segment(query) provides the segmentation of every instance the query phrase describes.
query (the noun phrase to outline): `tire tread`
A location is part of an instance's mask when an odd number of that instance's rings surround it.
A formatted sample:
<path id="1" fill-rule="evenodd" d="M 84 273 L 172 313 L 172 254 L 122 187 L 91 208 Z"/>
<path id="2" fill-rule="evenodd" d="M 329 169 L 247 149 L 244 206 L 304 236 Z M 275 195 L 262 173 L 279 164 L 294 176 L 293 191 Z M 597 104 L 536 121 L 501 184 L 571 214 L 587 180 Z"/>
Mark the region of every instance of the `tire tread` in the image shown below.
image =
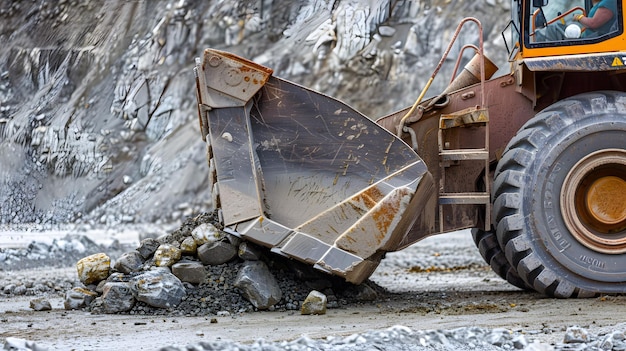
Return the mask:
<path id="1" fill-rule="evenodd" d="M 559 298 L 596 296 L 599 292 L 578 287 L 565 277 L 559 276 L 552 268 L 547 266 L 534 250 L 535 246 L 531 245 L 525 232 L 523 223 L 525 214 L 522 207 L 524 188 L 533 175 L 529 167 L 542 148 L 546 147 L 550 137 L 569 125 L 595 112 L 626 110 L 626 95 L 619 92 L 598 92 L 583 94 L 558 102 L 547 108 L 525 123 L 516 136 L 512 138 L 505 150 L 494 174 L 493 199 L 493 211 L 496 222 L 496 241 L 504 248 L 499 252 L 510 263 L 511 268 L 526 285 L 543 294 Z"/>

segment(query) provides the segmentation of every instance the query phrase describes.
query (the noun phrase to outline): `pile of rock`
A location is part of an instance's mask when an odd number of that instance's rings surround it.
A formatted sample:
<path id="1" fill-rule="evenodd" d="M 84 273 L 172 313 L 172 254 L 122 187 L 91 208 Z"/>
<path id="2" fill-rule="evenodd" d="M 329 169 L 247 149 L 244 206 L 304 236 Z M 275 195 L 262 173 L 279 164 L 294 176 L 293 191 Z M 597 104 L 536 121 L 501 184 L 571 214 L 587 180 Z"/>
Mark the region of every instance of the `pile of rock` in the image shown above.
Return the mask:
<path id="1" fill-rule="evenodd" d="M 204 315 L 235 313 L 257 310 L 300 309 L 302 314 L 324 314 L 327 308 L 340 307 L 343 296 L 351 300 L 369 300 L 377 298 L 377 291 L 367 284 L 354 286 L 336 278 L 313 270 L 309 267 L 272 254 L 267 250 L 223 231 L 217 223 L 217 214 L 201 214 L 189 219 L 177 230 L 161 237 L 144 239 L 136 249 L 122 254 L 114 262 L 106 253 L 97 253 L 83 258 L 76 264 L 79 281 L 84 285 L 75 287 L 65 293 L 65 309 L 87 309 L 94 312 L 110 313 Z"/>

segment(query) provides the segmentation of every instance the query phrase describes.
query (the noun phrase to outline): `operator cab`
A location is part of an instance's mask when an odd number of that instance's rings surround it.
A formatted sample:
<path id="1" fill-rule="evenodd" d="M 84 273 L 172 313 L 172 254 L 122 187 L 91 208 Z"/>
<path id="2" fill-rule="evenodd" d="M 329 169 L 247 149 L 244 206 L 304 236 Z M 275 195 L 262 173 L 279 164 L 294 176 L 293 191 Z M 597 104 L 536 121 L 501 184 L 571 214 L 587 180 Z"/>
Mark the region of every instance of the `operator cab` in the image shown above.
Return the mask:
<path id="1" fill-rule="evenodd" d="M 623 0 L 513 0 L 513 39 L 520 44 L 517 48 L 524 58 L 537 57 L 549 57 L 562 55 L 610 52 L 618 51 L 623 45 L 621 36 L 624 30 L 623 11 Z M 606 18 L 608 13 L 609 20 L 600 21 L 602 16 Z"/>
<path id="2" fill-rule="evenodd" d="M 529 39 L 528 44 L 537 46 L 548 45 L 574 45 L 586 41 L 599 42 L 616 36 L 620 34 L 621 3 L 616 0 L 533 0 L 531 4 L 529 26 L 526 27 L 526 35 Z"/>

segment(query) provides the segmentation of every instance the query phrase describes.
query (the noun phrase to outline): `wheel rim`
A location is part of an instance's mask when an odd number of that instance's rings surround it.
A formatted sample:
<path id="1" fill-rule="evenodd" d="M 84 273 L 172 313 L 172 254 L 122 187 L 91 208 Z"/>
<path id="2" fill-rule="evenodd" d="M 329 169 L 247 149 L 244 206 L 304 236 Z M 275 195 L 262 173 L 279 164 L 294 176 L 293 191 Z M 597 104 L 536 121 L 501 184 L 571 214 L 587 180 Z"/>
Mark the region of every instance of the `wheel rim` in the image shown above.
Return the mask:
<path id="1" fill-rule="evenodd" d="M 599 150 L 587 156 L 578 162 L 570 171 L 564 181 L 560 199 L 565 224 L 574 237 L 582 244 L 595 251 L 610 254 L 621 254 L 626 252 L 626 150 L 616 149 Z"/>
<path id="2" fill-rule="evenodd" d="M 613 176 L 602 177 L 594 181 L 590 187 L 586 197 L 586 208 L 595 221 L 606 226 L 612 226 L 622 222 L 626 219 L 626 208 L 619 206 L 623 200 L 626 193 L 626 181 L 620 178 Z"/>

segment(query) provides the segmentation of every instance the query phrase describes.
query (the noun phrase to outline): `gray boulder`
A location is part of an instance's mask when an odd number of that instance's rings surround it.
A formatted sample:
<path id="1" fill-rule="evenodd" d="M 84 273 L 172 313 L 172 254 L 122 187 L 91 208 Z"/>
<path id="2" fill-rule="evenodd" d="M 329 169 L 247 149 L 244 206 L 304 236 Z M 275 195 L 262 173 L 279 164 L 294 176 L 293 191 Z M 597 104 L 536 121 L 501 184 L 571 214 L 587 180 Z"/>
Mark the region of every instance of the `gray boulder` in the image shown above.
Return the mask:
<path id="1" fill-rule="evenodd" d="M 362 284 L 358 286 L 358 293 L 356 297 L 357 301 L 372 301 L 376 300 L 377 297 L 378 299 L 378 293 L 371 287 L 367 284 Z"/>
<path id="2" fill-rule="evenodd" d="M 50 302 L 46 299 L 41 298 L 37 298 L 30 301 L 30 308 L 36 311 L 48 311 L 52 309 Z"/>
<path id="3" fill-rule="evenodd" d="M 252 303 L 257 309 L 264 310 L 268 309 L 278 303 L 282 297 L 282 293 L 275 279 L 264 262 L 260 261 L 246 261 L 239 272 L 235 281 L 235 286 L 241 290 L 242 296 Z"/>
<path id="4" fill-rule="evenodd" d="M 151 257 L 155 252 L 160 245 L 160 242 L 153 238 L 146 238 L 141 241 L 139 246 L 137 250 L 144 259 L 147 259 Z"/>
<path id="5" fill-rule="evenodd" d="M 155 269 L 141 274 L 134 277 L 130 280 L 130 286 L 137 300 L 145 303 L 151 306 L 161 308 L 169 308 L 177 306 L 182 300 L 186 293 L 185 289 L 181 281 L 167 269 Z"/>
<path id="6" fill-rule="evenodd" d="M 135 299 L 129 283 L 121 282 L 107 282 L 104 286 L 102 297 L 102 308 L 105 313 L 113 313 L 126 312 L 131 310 L 135 303 Z"/>
<path id="7" fill-rule="evenodd" d="M 183 282 L 186 282 L 194 284 L 199 284 L 205 280 L 206 276 L 206 271 L 204 266 L 201 262 L 193 261 L 179 261 L 171 267 L 173 274 Z"/>
<path id="8" fill-rule="evenodd" d="M 92 302 L 97 296 L 97 293 L 88 289 L 82 288 L 80 287 L 76 287 L 67 291 L 65 296 L 64 305 L 64 309 L 69 310 L 80 309 L 89 306 Z"/>
<path id="9" fill-rule="evenodd" d="M 244 241 L 239 244 L 238 255 L 240 259 L 246 260 L 255 261 L 260 259 L 262 252 L 260 248 L 256 245 L 249 242 Z"/>
<path id="10" fill-rule="evenodd" d="M 240 237 L 230 234 L 227 233 L 225 236 L 225 239 L 231 244 L 236 247 L 238 247 L 243 241 Z"/>
<path id="11" fill-rule="evenodd" d="M 142 256 L 139 252 L 135 250 L 135 251 L 126 252 L 119 257 L 115 263 L 114 267 L 117 271 L 122 273 L 127 274 L 134 272 L 140 271 L 142 267 L 144 262 L 144 258 Z"/>
<path id="12" fill-rule="evenodd" d="M 237 248 L 228 242 L 226 241 L 218 241 L 206 243 L 198 247 L 197 251 L 197 255 L 204 265 L 219 265 L 227 262 L 233 259 L 237 254 Z"/>

